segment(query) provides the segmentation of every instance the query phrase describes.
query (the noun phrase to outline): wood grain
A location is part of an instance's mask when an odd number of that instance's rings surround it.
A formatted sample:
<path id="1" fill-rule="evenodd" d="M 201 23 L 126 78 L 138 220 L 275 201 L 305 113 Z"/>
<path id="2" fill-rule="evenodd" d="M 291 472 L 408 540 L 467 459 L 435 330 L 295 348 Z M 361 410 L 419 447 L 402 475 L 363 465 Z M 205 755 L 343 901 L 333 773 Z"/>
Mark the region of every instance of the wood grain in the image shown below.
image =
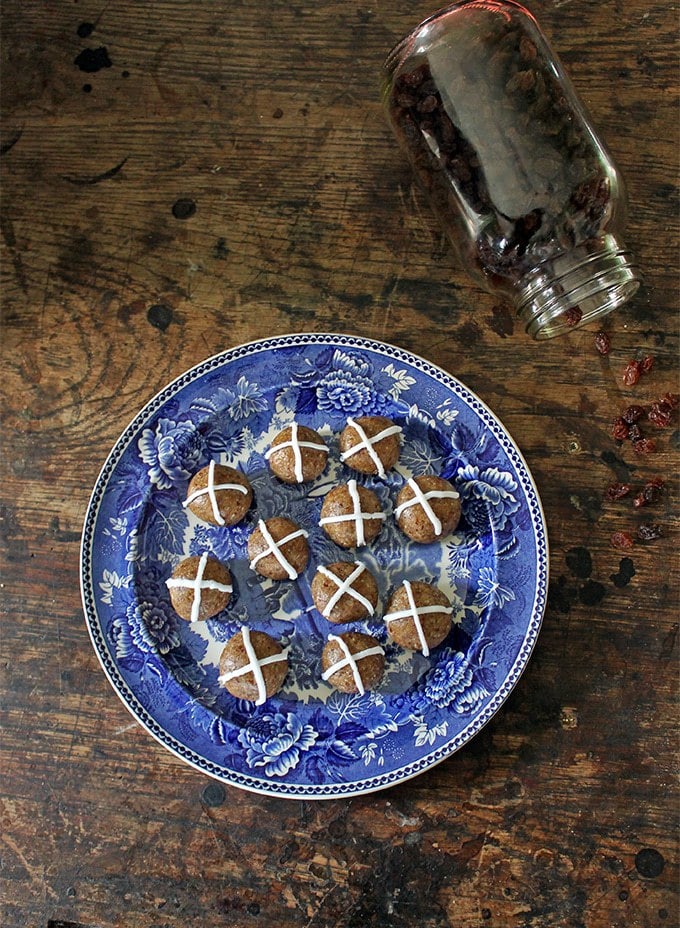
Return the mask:
<path id="1" fill-rule="evenodd" d="M 606 484 L 627 474 L 635 482 L 677 471 L 678 429 L 660 435 L 660 452 L 642 460 L 609 437 L 610 419 L 630 400 L 649 401 L 677 384 L 677 111 L 676 24 L 671 5 L 633 0 L 534 0 L 530 5 L 558 50 L 629 183 L 628 238 L 647 280 L 632 303 L 607 321 L 614 348 L 606 359 L 595 354 L 592 330 L 579 330 L 545 346 L 530 342 L 498 301 L 469 283 L 414 182 L 382 116 L 378 90 L 380 62 L 393 43 L 433 9 L 425 3 L 256 2 L 43 3 L 8 0 L 3 5 L 1 170 L 3 419 L 2 492 L 2 749 L 1 922 L 8 928 L 168 928 L 192 926 L 421 926 L 425 928 L 642 928 L 678 924 L 677 819 L 677 485 L 653 509 L 666 537 L 632 552 L 635 575 L 626 582 L 610 533 L 640 520 L 627 504 L 602 501 Z M 551 598 L 535 656 L 507 706 L 465 749 L 417 779 L 375 796 L 319 803 L 261 798 L 221 786 L 175 760 L 135 723 L 109 687 L 88 639 L 78 593 L 79 536 L 90 490 L 113 441 L 141 406 L 170 380 L 203 358 L 245 340 L 296 331 L 343 331 L 395 342 L 454 372 L 495 410 L 521 446 L 541 491 L 551 538 Z M 653 353 L 657 367 L 634 392 L 621 384 L 622 365 L 639 353 Z M 101 63 L 103 48 L 111 65 L 87 73 L 73 63 L 86 48 Z"/>

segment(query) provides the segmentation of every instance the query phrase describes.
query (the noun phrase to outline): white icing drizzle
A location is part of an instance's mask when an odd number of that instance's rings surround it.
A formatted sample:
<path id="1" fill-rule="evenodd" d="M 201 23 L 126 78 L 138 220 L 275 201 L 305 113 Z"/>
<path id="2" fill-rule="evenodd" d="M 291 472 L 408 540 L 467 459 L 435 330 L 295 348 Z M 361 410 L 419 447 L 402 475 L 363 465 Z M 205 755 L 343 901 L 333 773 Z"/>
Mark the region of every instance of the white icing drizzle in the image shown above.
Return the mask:
<path id="1" fill-rule="evenodd" d="M 376 444 L 383 439 L 402 432 L 402 428 L 393 424 L 375 435 L 369 438 L 362 426 L 355 421 L 352 417 L 348 417 L 347 422 L 357 433 L 359 437 L 359 442 L 352 446 L 340 455 L 340 459 L 343 463 L 350 457 L 360 451 L 365 449 L 368 453 L 376 467 L 377 473 L 383 479 L 386 474 L 383 463 L 374 446 Z"/>
<path id="2" fill-rule="evenodd" d="M 386 518 L 384 513 L 363 513 L 361 509 L 361 503 L 357 487 L 356 480 L 352 479 L 347 483 L 347 487 L 353 506 L 353 513 L 339 516 L 328 516 L 320 519 L 320 526 L 331 524 L 353 521 L 355 524 L 355 530 L 357 537 L 356 547 L 365 545 L 364 521 L 368 520 L 379 519 L 383 520 Z"/>
<path id="3" fill-rule="evenodd" d="M 326 681 L 335 673 L 347 666 L 351 668 L 355 684 L 360 695 L 364 696 L 365 690 L 358 666 L 358 661 L 373 655 L 384 655 L 384 650 L 380 645 L 368 648 L 354 654 L 350 650 L 347 644 L 341 637 L 330 634 L 328 640 L 331 641 L 336 641 L 339 645 L 345 657 L 334 664 L 322 673 L 322 678 Z"/>
<path id="4" fill-rule="evenodd" d="M 270 664 L 287 660 L 288 648 L 279 653 L 264 658 L 258 659 L 250 637 L 250 630 L 245 626 L 241 626 L 241 634 L 249 662 L 239 669 L 218 676 L 218 682 L 222 685 L 233 679 L 252 671 L 258 690 L 258 697 L 255 704 L 262 705 L 267 699 L 265 680 L 261 668 Z"/>
<path id="5" fill-rule="evenodd" d="M 333 609 L 343 595 L 347 594 L 362 604 L 367 610 L 370 616 L 374 615 L 375 610 L 371 602 L 352 586 L 354 582 L 366 569 L 364 565 L 355 560 L 356 569 L 343 581 L 324 566 L 318 566 L 319 573 L 331 580 L 336 584 L 337 588 L 329 600 L 326 606 L 322 612 L 322 615 L 327 618 L 332 613 Z"/>
<path id="6" fill-rule="evenodd" d="M 220 512 L 215 493 L 219 490 L 235 490 L 247 495 L 248 489 L 240 484 L 235 484 L 231 483 L 215 485 L 214 481 L 215 465 L 215 461 L 211 459 L 208 470 L 208 483 L 206 487 L 192 492 L 182 504 L 185 508 L 196 499 L 207 494 L 211 503 L 214 519 L 220 525 L 225 525 L 225 521 Z"/>
<path id="7" fill-rule="evenodd" d="M 166 581 L 166 585 L 169 589 L 176 588 L 181 588 L 192 589 L 194 593 L 190 618 L 191 623 L 198 621 L 201 602 L 201 592 L 206 589 L 217 590 L 227 593 L 231 593 L 233 589 L 231 585 L 212 580 L 204 580 L 203 578 L 209 555 L 205 551 L 201 556 L 199 562 L 196 575 L 194 579 L 184 578 L 170 578 Z"/>
<path id="8" fill-rule="evenodd" d="M 430 521 L 437 536 L 441 535 L 442 531 L 442 525 L 440 520 L 436 515 L 428 501 L 434 498 L 441 499 L 446 498 L 455 499 L 459 499 L 459 493 L 453 490 L 433 490 L 423 493 L 414 478 L 409 478 L 407 484 L 413 491 L 414 497 L 399 505 L 395 510 L 395 517 L 397 518 L 407 509 L 415 505 L 420 504 Z"/>
<path id="9" fill-rule="evenodd" d="M 415 601 L 411 584 L 409 580 L 404 580 L 403 584 L 409 604 L 409 609 L 393 612 L 388 614 L 383 617 L 383 621 L 389 625 L 390 622 L 405 618 L 410 618 L 413 620 L 421 646 L 422 653 L 426 658 L 430 653 L 421 620 L 421 616 L 430 614 L 439 613 L 451 614 L 453 610 L 450 606 L 437 605 L 423 606 L 417 607 Z"/>
<path id="10" fill-rule="evenodd" d="M 298 577 L 298 573 L 292 565 L 282 553 L 281 548 L 287 543 L 298 537 L 308 537 L 308 532 L 303 529 L 299 529 L 286 536 L 279 541 L 275 541 L 263 520 L 259 520 L 258 527 L 268 547 L 256 556 L 250 563 L 251 568 L 255 568 L 256 564 L 262 559 L 272 553 L 278 562 L 288 575 L 289 579 L 293 580 Z"/>
<path id="11" fill-rule="evenodd" d="M 298 435 L 298 422 L 293 422 L 291 426 L 291 439 L 272 446 L 264 455 L 267 461 L 274 453 L 288 448 L 292 448 L 294 456 L 294 470 L 296 481 L 300 483 L 304 482 L 301 448 L 306 448 L 325 452 L 329 451 L 326 445 L 308 441 L 300 441 Z"/>

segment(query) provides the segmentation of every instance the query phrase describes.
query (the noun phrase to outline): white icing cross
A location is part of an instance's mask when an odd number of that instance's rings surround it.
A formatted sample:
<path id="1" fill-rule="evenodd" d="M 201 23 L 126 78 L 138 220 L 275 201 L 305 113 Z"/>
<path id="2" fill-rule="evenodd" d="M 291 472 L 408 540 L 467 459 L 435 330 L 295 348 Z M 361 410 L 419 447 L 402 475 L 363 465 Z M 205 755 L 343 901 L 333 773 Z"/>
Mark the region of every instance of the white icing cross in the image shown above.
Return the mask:
<path id="1" fill-rule="evenodd" d="M 242 485 L 229 483 L 215 485 L 214 481 L 215 467 L 215 461 L 211 459 L 208 470 L 208 483 L 206 487 L 192 492 L 182 504 L 186 508 L 192 502 L 199 497 L 207 494 L 211 503 L 214 519 L 220 525 L 226 525 L 225 521 L 220 512 L 215 493 L 219 490 L 235 490 L 247 495 L 248 489 Z"/>
<path id="2" fill-rule="evenodd" d="M 453 610 L 450 606 L 437 605 L 423 606 L 417 607 L 414 598 L 411 583 L 407 580 L 403 580 L 403 586 L 406 592 L 409 604 L 409 609 L 393 612 L 388 614 L 383 617 L 383 621 L 389 625 L 390 622 L 405 618 L 410 618 L 413 620 L 421 646 L 422 653 L 425 657 L 429 656 L 429 649 L 422 625 L 421 616 L 429 614 L 439 613 L 452 614 Z"/>
<path id="3" fill-rule="evenodd" d="M 233 589 L 231 585 L 212 580 L 204 580 L 203 578 L 209 555 L 205 551 L 201 556 L 199 562 L 196 575 L 194 579 L 184 578 L 171 578 L 165 581 L 168 589 L 177 588 L 193 589 L 194 593 L 190 618 L 192 623 L 198 620 L 201 603 L 201 591 L 207 589 L 212 590 L 216 590 L 227 593 L 231 593 Z"/>
<path id="4" fill-rule="evenodd" d="M 357 423 L 352 417 L 348 417 L 347 421 L 350 426 L 354 428 L 361 440 L 340 455 L 340 459 L 343 463 L 350 457 L 361 450 L 365 449 L 368 453 L 376 467 L 377 473 L 383 479 L 386 474 L 383 463 L 374 446 L 376 444 L 383 439 L 402 432 L 402 428 L 396 425 L 391 425 L 375 435 L 369 438 L 362 426 Z"/>
<path id="5" fill-rule="evenodd" d="M 308 538 L 308 532 L 303 529 L 299 529 L 289 534 L 277 542 L 274 539 L 263 520 L 258 520 L 258 526 L 263 537 L 268 547 L 252 559 L 250 566 L 254 569 L 256 564 L 262 559 L 272 553 L 276 559 L 288 575 L 289 579 L 293 580 L 298 577 L 298 573 L 292 565 L 285 557 L 280 549 L 287 543 L 298 537 Z"/>
<path id="6" fill-rule="evenodd" d="M 353 506 L 353 511 L 351 514 L 336 516 L 328 516 L 320 519 L 320 526 L 350 521 L 354 521 L 357 538 L 356 546 L 359 547 L 365 545 L 364 521 L 378 519 L 383 520 L 386 518 L 384 513 L 364 513 L 361 509 L 361 503 L 357 487 L 356 480 L 352 479 L 347 484 L 347 488 L 351 498 Z"/>
<path id="7" fill-rule="evenodd" d="M 291 436 L 289 440 L 272 446 L 264 455 L 265 459 L 268 460 L 275 453 L 287 448 L 292 448 L 294 456 L 294 471 L 295 477 L 298 483 L 304 482 L 301 448 L 306 448 L 325 452 L 329 451 L 326 445 L 308 441 L 300 441 L 298 435 L 298 422 L 293 422 L 291 426 Z"/>
<path id="8" fill-rule="evenodd" d="M 345 655 L 343 659 L 334 664 L 322 673 L 322 678 L 326 681 L 335 673 L 347 666 L 351 668 L 356 686 L 360 695 L 364 696 L 365 690 L 358 666 L 358 661 L 373 655 L 383 655 L 385 650 L 380 646 L 374 646 L 353 654 L 346 643 L 341 637 L 330 634 L 328 640 L 331 641 L 336 641 Z"/>
<path id="9" fill-rule="evenodd" d="M 415 505 L 420 504 L 428 517 L 437 536 L 441 535 L 442 531 L 442 525 L 440 520 L 436 515 L 428 501 L 434 498 L 441 499 L 446 498 L 455 499 L 459 499 L 459 493 L 453 490 L 433 490 L 423 493 L 414 478 L 409 478 L 407 484 L 413 491 L 414 497 L 399 505 L 395 510 L 395 517 L 397 518 L 407 509 Z"/>
<path id="10" fill-rule="evenodd" d="M 257 656 L 251 641 L 249 629 L 245 626 L 241 626 L 241 634 L 249 663 L 238 669 L 218 676 L 218 682 L 222 685 L 231 680 L 252 671 L 258 690 L 258 697 L 254 705 L 261 705 L 267 700 L 266 687 L 261 668 L 270 664 L 287 660 L 288 648 L 276 654 L 260 659 Z"/>
<path id="11" fill-rule="evenodd" d="M 374 615 L 375 610 L 371 602 L 354 588 L 352 585 L 357 578 L 366 570 L 365 565 L 355 560 L 356 569 L 344 580 L 342 580 L 324 566 L 318 566 L 319 573 L 331 580 L 336 584 L 337 588 L 322 611 L 322 615 L 327 618 L 331 614 L 333 609 L 343 595 L 347 594 L 362 604 L 367 610 L 371 616 Z"/>

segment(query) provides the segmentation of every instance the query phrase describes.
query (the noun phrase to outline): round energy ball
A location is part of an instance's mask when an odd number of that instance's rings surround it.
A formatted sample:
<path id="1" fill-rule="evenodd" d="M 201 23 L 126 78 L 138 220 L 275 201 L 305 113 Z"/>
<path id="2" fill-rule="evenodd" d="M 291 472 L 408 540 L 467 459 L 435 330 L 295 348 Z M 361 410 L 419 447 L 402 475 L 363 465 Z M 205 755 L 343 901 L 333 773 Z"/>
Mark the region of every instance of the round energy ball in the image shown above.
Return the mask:
<path id="1" fill-rule="evenodd" d="M 200 556 L 191 556 L 180 562 L 174 570 L 170 579 L 166 581 L 172 605 L 175 610 L 182 618 L 192 622 L 209 619 L 224 609 L 229 603 L 233 589 L 231 574 L 225 565 L 205 553 Z"/>
<path id="2" fill-rule="evenodd" d="M 307 565 L 309 557 L 309 548 L 307 538 L 308 533 L 291 520 L 281 517 L 276 517 L 265 521 L 259 520 L 258 525 L 248 539 L 248 553 L 251 568 L 261 575 L 275 580 L 296 579 Z"/>
<path id="3" fill-rule="evenodd" d="M 447 637 L 452 625 L 452 607 L 446 595 L 436 587 L 419 581 L 404 581 L 400 587 L 396 589 L 389 600 L 383 620 L 386 624 L 390 635 L 395 642 L 406 649 L 420 651 L 426 656 Z"/>
<path id="4" fill-rule="evenodd" d="M 461 507 L 459 495 L 451 483 L 440 477 L 432 475 L 425 475 L 414 478 L 410 478 L 398 494 L 394 513 L 400 528 L 411 540 L 422 543 L 429 543 L 439 540 L 454 531 L 460 519 Z"/>
<path id="5" fill-rule="evenodd" d="M 387 471 L 396 464 L 400 453 L 400 439 L 401 427 L 397 426 L 388 418 L 380 416 L 365 416 L 354 419 L 350 418 L 340 436 L 341 461 L 358 472 L 384 477 Z"/>
<path id="6" fill-rule="evenodd" d="M 279 642 L 263 632 L 249 630 L 246 626 L 242 626 L 241 630 L 228 641 L 222 652 L 220 660 L 218 682 L 237 698 L 247 700 L 259 705 L 280 690 L 288 671 L 288 664 L 286 653 Z"/>
<path id="7" fill-rule="evenodd" d="M 319 434 L 314 430 L 294 422 L 279 432 L 274 439 L 270 448 L 265 455 L 271 470 L 278 478 L 287 483 L 298 484 L 313 480 L 321 474 L 326 466 L 328 458 L 328 448 Z"/>
<path id="8" fill-rule="evenodd" d="M 330 622 L 337 623 L 346 623 L 360 620 L 375 614 L 378 601 L 378 587 L 374 575 L 361 562 L 336 562 L 325 566 L 319 565 L 311 585 L 311 592 L 316 609 Z"/>
<path id="9" fill-rule="evenodd" d="M 212 462 L 200 470 L 190 481 L 186 500 L 182 504 L 202 521 L 213 525 L 230 526 L 242 521 L 252 503 L 253 492 L 248 478 L 238 470 Z"/>
<path id="10" fill-rule="evenodd" d="M 364 487 L 358 486 L 355 480 L 351 480 L 346 484 L 341 484 L 332 489 L 326 496 L 322 505 L 320 524 L 326 533 L 335 543 L 344 548 L 361 547 L 375 539 L 380 531 L 385 517 L 378 498 L 374 492 Z"/>
<path id="11" fill-rule="evenodd" d="M 377 639 L 364 633 L 350 632 L 339 636 L 330 635 L 322 654 L 323 679 L 331 683 L 334 687 L 342 692 L 364 694 L 366 690 L 374 689 L 382 678 L 385 666 L 384 653 Z"/>

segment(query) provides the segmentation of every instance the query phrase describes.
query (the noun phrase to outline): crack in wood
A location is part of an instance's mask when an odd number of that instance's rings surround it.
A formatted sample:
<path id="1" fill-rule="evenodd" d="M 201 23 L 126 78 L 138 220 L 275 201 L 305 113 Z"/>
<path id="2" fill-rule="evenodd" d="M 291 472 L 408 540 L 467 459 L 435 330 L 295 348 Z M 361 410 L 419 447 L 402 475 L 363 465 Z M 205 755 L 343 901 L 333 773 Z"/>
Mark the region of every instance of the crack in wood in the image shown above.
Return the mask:
<path id="1" fill-rule="evenodd" d="M 84 176 L 79 176 L 61 175 L 62 179 L 74 185 L 83 186 L 95 185 L 105 180 L 112 178 L 121 170 L 128 160 L 130 156 L 126 156 L 121 162 L 112 168 L 102 173 L 90 177 Z"/>

